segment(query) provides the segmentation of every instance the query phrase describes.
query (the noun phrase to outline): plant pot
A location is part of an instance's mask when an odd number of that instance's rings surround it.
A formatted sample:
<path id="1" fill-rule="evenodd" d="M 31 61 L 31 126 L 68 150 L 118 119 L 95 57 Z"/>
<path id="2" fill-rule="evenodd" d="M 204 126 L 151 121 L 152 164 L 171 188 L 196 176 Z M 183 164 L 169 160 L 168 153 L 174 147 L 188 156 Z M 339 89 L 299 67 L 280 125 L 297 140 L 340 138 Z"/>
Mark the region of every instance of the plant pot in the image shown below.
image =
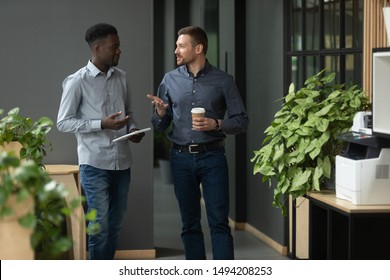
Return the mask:
<path id="1" fill-rule="evenodd" d="M 388 46 L 390 46 L 390 7 L 384 7 L 383 10 L 384 21 L 385 23 L 387 34 Z"/>
<path id="2" fill-rule="evenodd" d="M 29 197 L 22 202 L 16 202 L 16 195 L 12 195 L 7 202 L 9 206 L 13 209 L 14 213 L 0 219 L 0 260 L 34 260 L 34 251 L 30 242 L 33 229 L 24 227 L 19 224 L 18 218 L 25 215 L 29 212 L 32 212 L 34 208 L 34 202 L 32 197 Z"/>
<path id="3" fill-rule="evenodd" d="M 13 151 L 15 154 L 15 156 L 19 157 L 22 146 L 18 141 L 12 141 L 9 143 L 4 143 L 4 146 L 0 145 L 0 151 Z"/>

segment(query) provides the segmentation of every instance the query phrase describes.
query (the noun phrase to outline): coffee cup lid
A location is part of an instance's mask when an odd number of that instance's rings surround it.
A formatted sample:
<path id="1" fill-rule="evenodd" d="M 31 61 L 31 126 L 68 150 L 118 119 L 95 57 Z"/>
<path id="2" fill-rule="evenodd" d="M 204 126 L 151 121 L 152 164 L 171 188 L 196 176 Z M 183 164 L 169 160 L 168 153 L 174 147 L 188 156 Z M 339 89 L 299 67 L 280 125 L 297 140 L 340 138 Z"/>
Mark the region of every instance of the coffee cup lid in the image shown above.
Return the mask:
<path id="1" fill-rule="evenodd" d="M 200 107 L 194 107 L 196 108 L 192 108 L 191 112 L 194 113 L 204 113 L 205 111 L 205 109 Z"/>

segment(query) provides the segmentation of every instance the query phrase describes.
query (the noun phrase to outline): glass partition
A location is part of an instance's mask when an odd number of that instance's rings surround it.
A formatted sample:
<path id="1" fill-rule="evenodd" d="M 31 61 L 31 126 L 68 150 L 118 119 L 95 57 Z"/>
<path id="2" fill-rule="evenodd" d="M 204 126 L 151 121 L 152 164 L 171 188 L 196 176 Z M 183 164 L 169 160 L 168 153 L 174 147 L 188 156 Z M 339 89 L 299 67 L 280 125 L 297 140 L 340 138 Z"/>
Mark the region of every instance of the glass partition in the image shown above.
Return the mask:
<path id="1" fill-rule="evenodd" d="M 305 32 L 306 36 L 305 43 L 305 49 L 308 50 L 318 50 L 320 47 L 320 9 L 319 0 L 313 0 L 311 1 L 307 1 L 306 5 L 305 14 Z"/>
<path id="2" fill-rule="evenodd" d="M 340 0 L 329 0 L 324 2 L 323 11 L 324 17 L 323 15 L 324 39 L 324 49 L 336 49 L 340 47 Z"/>
<path id="3" fill-rule="evenodd" d="M 363 55 L 361 54 L 353 54 L 349 55 L 346 55 L 346 65 L 345 78 L 345 82 L 354 81 L 362 81 L 362 77 Z"/>
<path id="4" fill-rule="evenodd" d="M 298 51 L 302 50 L 302 45 L 303 23 L 302 0 L 293 0 L 290 12 L 290 16 L 291 20 L 289 26 L 290 26 L 291 42 L 290 49 L 294 51 Z"/>
<path id="5" fill-rule="evenodd" d="M 291 82 L 301 85 L 307 77 L 317 73 L 324 68 L 337 74 L 337 82 L 343 83 L 347 81 L 352 81 L 358 84 L 362 83 L 363 64 L 362 57 L 363 35 L 363 0 L 286 0 L 285 3 L 287 25 L 286 44 L 287 68 L 285 82 L 286 90 Z"/>
<path id="6" fill-rule="evenodd" d="M 335 81 L 337 82 L 341 82 L 340 75 L 340 57 L 336 55 L 329 55 L 324 57 L 324 68 L 325 68 L 330 72 L 334 72 L 336 73 L 336 77 Z"/>
<path id="7" fill-rule="evenodd" d="M 363 0 L 356 1 L 352 0 L 346 0 L 345 3 L 345 48 L 362 48 L 363 38 L 363 4 L 364 6 Z"/>

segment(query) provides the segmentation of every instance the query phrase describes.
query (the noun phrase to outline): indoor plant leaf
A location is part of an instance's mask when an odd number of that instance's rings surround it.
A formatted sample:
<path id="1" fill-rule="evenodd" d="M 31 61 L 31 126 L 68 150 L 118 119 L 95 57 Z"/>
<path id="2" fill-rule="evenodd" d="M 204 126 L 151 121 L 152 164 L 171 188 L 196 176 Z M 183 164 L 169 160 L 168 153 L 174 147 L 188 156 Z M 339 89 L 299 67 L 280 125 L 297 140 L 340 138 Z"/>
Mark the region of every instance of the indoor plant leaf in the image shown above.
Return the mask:
<path id="1" fill-rule="evenodd" d="M 304 86 L 296 91 L 294 84 L 290 85 L 288 93 L 284 99 L 284 103 L 275 114 L 275 118 L 264 132 L 264 139 L 259 150 L 254 151 L 255 155 L 251 160 L 255 165 L 253 170 L 254 174 L 261 173 L 263 182 L 268 181 L 270 186 L 275 185 L 273 205 L 281 209 L 284 214 L 286 209 L 284 204 L 287 199 L 282 196 L 291 195 L 294 199 L 305 194 L 309 191 L 316 191 L 321 190 L 324 178 L 332 178 L 332 172 L 334 168 L 335 156 L 342 152 L 342 143 L 337 137 L 341 133 L 348 131 L 352 127 L 353 117 L 357 112 L 366 109 L 368 100 L 359 86 L 354 84 L 334 84 L 336 73 L 327 73 L 324 69 L 318 73 L 306 79 Z"/>

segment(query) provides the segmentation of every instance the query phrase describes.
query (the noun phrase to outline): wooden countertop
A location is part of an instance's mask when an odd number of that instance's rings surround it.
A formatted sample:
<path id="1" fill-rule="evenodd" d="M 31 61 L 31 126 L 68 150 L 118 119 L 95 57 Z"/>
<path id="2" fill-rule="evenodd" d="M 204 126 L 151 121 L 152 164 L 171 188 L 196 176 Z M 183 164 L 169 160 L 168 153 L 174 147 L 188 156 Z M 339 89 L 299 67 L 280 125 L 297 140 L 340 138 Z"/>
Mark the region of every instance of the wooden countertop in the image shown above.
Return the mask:
<path id="1" fill-rule="evenodd" d="M 335 191 L 321 191 L 319 192 L 309 192 L 307 195 L 309 199 L 312 198 L 348 213 L 386 213 L 390 212 L 390 205 L 353 205 L 350 201 L 342 199 L 336 197 Z"/>
<path id="2" fill-rule="evenodd" d="M 79 172 L 79 166 L 77 165 L 56 164 L 55 164 L 51 164 L 49 165 L 45 165 L 45 168 L 48 173 L 48 174 L 52 175 L 56 174 L 57 175 L 63 175 L 77 173 Z"/>

